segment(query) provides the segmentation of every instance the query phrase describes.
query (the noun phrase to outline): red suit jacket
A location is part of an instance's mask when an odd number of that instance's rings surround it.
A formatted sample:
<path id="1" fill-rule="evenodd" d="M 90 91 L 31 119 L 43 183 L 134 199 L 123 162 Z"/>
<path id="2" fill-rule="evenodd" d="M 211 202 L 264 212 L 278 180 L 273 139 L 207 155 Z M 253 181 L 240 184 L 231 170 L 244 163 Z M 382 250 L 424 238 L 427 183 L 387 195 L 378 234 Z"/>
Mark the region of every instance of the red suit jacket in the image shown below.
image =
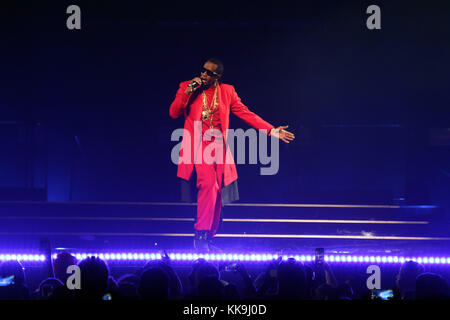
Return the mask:
<path id="1" fill-rule="evenodd" d="M 218 83 L 218 112 L 220 112 L 220 120 L 225 144 L 226 142 L 227 131 L 229 128 L 229 119 L 230 111 L 252 127 L 256 129 L 263 129 L 268 133 L 274 126 L 267 122 L 251 111 L 242 103 L 233 86 L 228 84 Z M 194 93 L 188 96 L 185 91 L 190 81 L 185 81 L 180 83 L 176 96 L 170 107 L 169 115 L 175 119 L 184 114 L 185 117 L 184 130 L 189 131 L 192 142 L 194 142 L 194 121 L 201 121 L 201 115 L 203 108 L 203 102 L 202 95 Z M 199 143 L 191 143 L 184 133 L 181 145 L 180 156 L 181 161 L 182 154 L 187 148 L 191 147 L 190 156 L 191 160 L 190 163 L 178 162 L 177 176 L 186 180 L 190 179 L 194 166 L 194 158 L 199 147 Z M 231 161 L 226 161 L 224 167 L 224 186 L 227 186 L 238 178 L 235 164 L 229 147 L 227 145 L 226 155 Z"/>

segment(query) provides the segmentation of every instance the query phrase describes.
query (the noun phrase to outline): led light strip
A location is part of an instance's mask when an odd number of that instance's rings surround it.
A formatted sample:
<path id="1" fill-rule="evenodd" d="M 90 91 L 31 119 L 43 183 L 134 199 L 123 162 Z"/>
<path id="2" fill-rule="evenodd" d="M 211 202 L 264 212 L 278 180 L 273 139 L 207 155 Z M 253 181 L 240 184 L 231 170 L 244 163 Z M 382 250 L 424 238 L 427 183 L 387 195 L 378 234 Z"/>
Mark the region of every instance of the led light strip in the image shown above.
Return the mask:
<path id="1" fill-rule="evenodd" d="M 325 261 L 331 263 L 385 263 L 396 264 L 411 260 L 423 264 L 450 264 L 450 257 L 415 257 L 368 255 L 332 254 L 323 256 Z M 193 261 L 202 258 L 208 261 L 222 261 L 233 262 L 237 261 L 248 262 L 265 262 L 280 258 L 279 254 L 261 253 L 223 253 L 219 254 L 209 253 L 177 252 L 173 252 L 168 254 L 171 260 L 178 262 L 187 261 Z M 94 256 L 106 261 L 147 261 L 160 260 L 164 257 L 158 252 L 149 253 L 149 252 L 113 252 L 109 253 L 72 253 L 79 261 L 91 256 Z M 43 262 L 47 259 L 41 254 L 0 254 L 0 262 L 16 260 L 30 262 Z M 302 262 L 311 262 L 315 259 L 314 255 L 295 254 L 289 255 L 283 254 L 281 256 L 284 261 L 290 257 Z M 54 253 L 51 258 L 55 259 L 58 255 Z"/>
<path id="2" fill-rule="evenodd" d="M 335 255 L 324 255 L 324 261 L 332 263 L 338 262 L 368 263 L 403 263 L 410 260 L 426 264 L 450 264 L 450 257 L 412 257 L 390 256 L 371 256 L 337 254 Z M 270 261 L 274 259 L 278 259 L 280 255 L 267 253 L 262 254 L 254 253 L 233 253 L 223 254 L 205 253 L 176 252 L 168 254 L 171 260 L 176 261 L 193 261 L 202 258 L 208 261 L 231 261 L 260 262 Z M 126 260 L 124 261 L 153 260 L 162 260 L 161 253 L 129 253 L 76 253 L 74 254 L 77 259 L 84 259 L 90 256 L 96 256 L 104 260 L 115 261 Z M 283 261 L 289 258 L 293 258 L 299 261 L 306 262 L 314 261 L 314 255 L 281 255 Z M 56 258 L 56 254 L 52 256 Z"/>
<path id="3" fill-rule="evenodd" d="M 15 253 L 9 254 L 4 254 L 0 253 L 0 262 L 7 261 L 14 261 L 14 260 L 30 262 L 42 262 L 46 260 L 46 259 L 45 255 L 41 254 L 13 254 Z"/>

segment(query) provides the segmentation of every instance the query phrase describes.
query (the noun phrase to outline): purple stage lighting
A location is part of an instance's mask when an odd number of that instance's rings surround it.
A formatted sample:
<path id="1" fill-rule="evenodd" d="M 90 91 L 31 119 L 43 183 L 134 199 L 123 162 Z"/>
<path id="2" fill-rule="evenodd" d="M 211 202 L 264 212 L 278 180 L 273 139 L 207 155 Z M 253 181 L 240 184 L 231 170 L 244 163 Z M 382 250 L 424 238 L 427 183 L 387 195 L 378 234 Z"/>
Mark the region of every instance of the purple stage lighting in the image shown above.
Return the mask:
<path id="1" fill-rule="evenodd" d="M 415 261 L 422 264 L 433 264 L 446 265 L 450 264 L 450 257 L 438 257 L 426 256 L 420 257 L 398 256 L 360 255 L 360 256 L 344 254 L 333 254 L 324 256 L 324 260 L 329 263 L 353 263 L 366 264 L 370 263 L 393 264 L 402 264 L 407 261 Z M 250 253 L 234 252 L 217 254 L 213 253 L 179 252 L 172 252 L 167 254 L 172 261 L 193 261 L 202 258 L 208 261 L 222 261 L 226 262 L 237 261 L 242 261 L 260 263 L 269 262 L 279 258 L 279 254 L 267 253 Z M 94 256 L 106 261 L 137 261 L 160 260 L 164 257 L 158 252 L 123 252 L 117 253 L 111 252 L 93 253 L 76 252 L 72 253 L 79 261 L 88 258 L 86 257 Z M 47 258 L 42 254 L 18 253 L 6 253 L 0 253 L 0 262 L 16 260 L 26 262 L 44 262 Z M 311 262 L 315 259 L 313 255 L 297 254 L 288 255 L 284 254 L 280 256 L 284 261 L 290 258 L 306 263 Z M 53 259 L 57 259 L 57 253 L 52 254 Z"/>

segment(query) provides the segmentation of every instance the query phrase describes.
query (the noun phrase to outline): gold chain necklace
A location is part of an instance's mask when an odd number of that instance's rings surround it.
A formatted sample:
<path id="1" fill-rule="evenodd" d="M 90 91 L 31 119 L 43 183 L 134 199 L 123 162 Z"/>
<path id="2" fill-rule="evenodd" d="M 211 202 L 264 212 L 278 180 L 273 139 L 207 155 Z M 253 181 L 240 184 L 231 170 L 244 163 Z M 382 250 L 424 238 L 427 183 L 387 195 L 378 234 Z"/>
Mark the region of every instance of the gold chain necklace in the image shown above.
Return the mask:
<path id="1" fill-rule="evenodd" d="M 209 119 L 210 124 L 210 128 L 213 129 L 214 127 L 212 121 L 213 115 L 215 112 L 217 108 L 218 103 L 217 100 L 217 96 L 218 86 L 216 83 L 216 86 L 213 97 L 212 101 L 209 108 L 208 109 L 208 105 L 206 95 L 204 91 L 202 92 L 203 96 L 203 103 L 202 120 L 207 120 Z"/>

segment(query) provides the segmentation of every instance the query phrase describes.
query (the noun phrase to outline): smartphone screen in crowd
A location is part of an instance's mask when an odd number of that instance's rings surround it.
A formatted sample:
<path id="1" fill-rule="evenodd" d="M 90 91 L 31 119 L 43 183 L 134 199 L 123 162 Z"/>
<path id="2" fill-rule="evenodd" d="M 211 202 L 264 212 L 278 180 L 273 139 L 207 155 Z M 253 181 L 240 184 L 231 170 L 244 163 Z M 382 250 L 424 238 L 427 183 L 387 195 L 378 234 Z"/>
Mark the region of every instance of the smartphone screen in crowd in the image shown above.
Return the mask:
<path id="1" fill-rule="evenodd" d="M 8 286 L 12 284 L 14 284 L 14 275 L 11 275 L 11 276 L 3 278 L 0 278 L 0 286 Z"/>
<path id="2" fill-rule="evenodd" d="M 392 289 L 384 290 L 374 289 L 370 292 L 372 293 L 371 298 L 371 299 L 378 300 L 391 300 L 393 297 L 394 296 L 393 291 Z"/>

